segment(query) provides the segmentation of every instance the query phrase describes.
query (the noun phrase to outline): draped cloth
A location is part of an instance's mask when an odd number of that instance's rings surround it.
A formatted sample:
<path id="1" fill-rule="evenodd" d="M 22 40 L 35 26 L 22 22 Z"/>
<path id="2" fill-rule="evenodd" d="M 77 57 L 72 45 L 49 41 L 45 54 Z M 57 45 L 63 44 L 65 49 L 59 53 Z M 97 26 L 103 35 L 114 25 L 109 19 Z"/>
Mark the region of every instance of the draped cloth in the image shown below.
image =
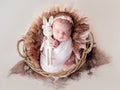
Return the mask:
<path id="1" fill-rule="evenodd" d="M 70 57 L 72 52 L 72 40 L 70 37 L 67 41 L 61 42 L 59 46 L 58 47 L 53 49 L 52 52 L 52 62 L 54 62 L 50 65 L 48 65 L 48 61 L 46 60 L 45 49 L 47 47 L 44 47 L 43 51 L 40 56 L 40 64 L 42 68 L 44 71 L 52 73 L 61 72 L 64 64 Z"/>

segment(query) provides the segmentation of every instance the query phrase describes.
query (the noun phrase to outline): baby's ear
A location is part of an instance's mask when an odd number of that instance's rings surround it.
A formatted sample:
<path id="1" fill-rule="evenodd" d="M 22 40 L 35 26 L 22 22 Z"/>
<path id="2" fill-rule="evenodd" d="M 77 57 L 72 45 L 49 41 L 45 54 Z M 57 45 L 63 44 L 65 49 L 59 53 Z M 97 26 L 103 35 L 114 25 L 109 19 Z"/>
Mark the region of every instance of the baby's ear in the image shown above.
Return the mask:
<path id="1" fill-rule="evenodd" d="M 80 35 L 80 38 L 84 40 L 86 40 L 88 38 L 90 31 L 88 30 L 84 32 L 82 32 L 84 33 Z"/>
<path id="2" fill-rule="evenodd" d="M 46 24 L 47 22 L 47 20 L 44 16 L 43 18 L 43 24 Z"/>
<path id="3" fill-rule="evenodd" d="M 49 21 L 49 22 L 52 26 L 53 20 L 53 16 L 50 16 Z"/>

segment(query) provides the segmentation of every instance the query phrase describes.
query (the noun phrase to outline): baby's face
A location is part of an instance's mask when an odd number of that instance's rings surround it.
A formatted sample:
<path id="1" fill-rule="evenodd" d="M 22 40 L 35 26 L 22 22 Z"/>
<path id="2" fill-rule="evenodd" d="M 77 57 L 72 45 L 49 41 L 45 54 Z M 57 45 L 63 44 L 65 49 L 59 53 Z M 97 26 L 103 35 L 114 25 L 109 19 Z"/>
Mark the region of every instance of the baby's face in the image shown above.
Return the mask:
<path id="1" fill-rule="evenodd" d="M 56 20 L 53 24 L 53 37 L 60 42 L 66 41 L 70 38 L 71 34 L 72 29 L 71 31 L 71 25 L 70 24 L 66 24 L 61 22 L 58 20 Z"/>

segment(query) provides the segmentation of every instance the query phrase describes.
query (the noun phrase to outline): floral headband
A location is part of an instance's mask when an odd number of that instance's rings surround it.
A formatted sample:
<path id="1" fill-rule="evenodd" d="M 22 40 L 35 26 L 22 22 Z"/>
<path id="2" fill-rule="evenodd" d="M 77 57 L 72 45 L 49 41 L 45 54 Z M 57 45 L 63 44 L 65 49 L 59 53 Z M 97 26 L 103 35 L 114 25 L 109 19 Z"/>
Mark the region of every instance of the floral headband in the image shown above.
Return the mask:
<path id="1" fill-rule="evenodd" d="M 47 20 L 44 16 L 43 18 L 43 22 L 42 29 L 44 29 L 48 27 L 51 27 L 54 21 L 56 21 L 58 19 L 63 19 L 69 21 L 73 26 L 74 24 L 72 18 L 70 16 L 66 16 L 62 15 L 63 16 L 60 16 L 53 18 L 53 16 L 50 16 L 48 22 Z"/>
<path id="2" fill-rule="evenodd" d="M 62 16 L 55 17 L 53 20 L 53 22 L 58 19 L 63 19 L 69 21 L 73 26 L 74 24 L 72 18 L 70 16 L 66 16 L 62 15 Z"/>

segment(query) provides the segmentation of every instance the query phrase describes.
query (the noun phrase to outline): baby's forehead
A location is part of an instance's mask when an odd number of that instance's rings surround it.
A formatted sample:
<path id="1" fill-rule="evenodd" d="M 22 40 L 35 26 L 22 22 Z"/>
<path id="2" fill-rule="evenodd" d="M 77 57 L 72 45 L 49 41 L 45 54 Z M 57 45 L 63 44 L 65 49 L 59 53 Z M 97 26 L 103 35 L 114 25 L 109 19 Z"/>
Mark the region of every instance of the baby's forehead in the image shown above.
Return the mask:
<path id="1" fill-rule="evenodd" d="M 72 27 L 72 25 L 69 21 L 62 19 L 58 19 L 53 22 L 53 26 L 60 25 L 62 25 L 68 27 Z"/>
<path id="2" fill-rule="evenodd" d="M 70 24 L 66 23 L 60 21 L 62 20 L 58 20 L 54 22 L 53 27 L 53 31 L 57 31 L 55 30 L 59 31 L 63 32 L 61 31 L 66 32 L 71 32 L 72 29 Z"/>

